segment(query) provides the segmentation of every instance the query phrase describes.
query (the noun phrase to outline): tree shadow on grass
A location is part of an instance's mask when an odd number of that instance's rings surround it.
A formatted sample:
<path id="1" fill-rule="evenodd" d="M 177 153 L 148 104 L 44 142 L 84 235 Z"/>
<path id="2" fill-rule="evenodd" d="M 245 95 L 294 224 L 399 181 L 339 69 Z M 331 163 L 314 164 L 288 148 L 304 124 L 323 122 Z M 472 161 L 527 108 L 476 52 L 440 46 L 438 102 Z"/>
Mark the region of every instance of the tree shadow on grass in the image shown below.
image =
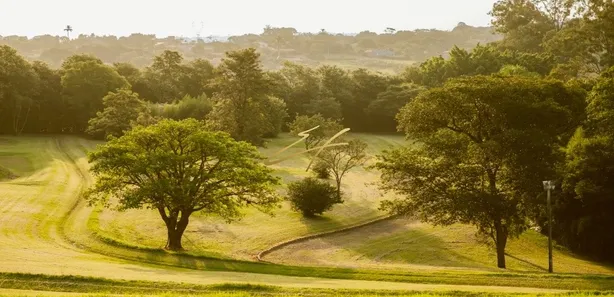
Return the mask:
<path id="1" fill-rule="evenodd" d="M 511 258 L 515 260 L 523 263 L 538 270 L 539 271 L 544 272 L 548 269 L 537 264 L 531 262 L 527 260 L 513 255 L 506 252 L 505 255 L 507 257 Z"/>
<path id="2" fill-rule="evenodd" d="M 365 265 L 371 267 L 393 265 L 415 265 L 427 267 L 453 267 L 462 269 L 475 268 L 483 269 L 488 267 L 468 255 L 463 254 L 463 248 L 456 248 L 466 242 L 446 241 L 436 234 L 442 230 L 430 232 L 412 226 L 407 220 L 399 219 L 392 219 L 379 222 L 363 227 L 329 235 L 295 244 L 292 244 L 272 253 L 271 258 L 275 258 L 276 253 L 288 255 L 297 250 L 312 251 L 306 255 L 301 255 L 301 262 L 307 265 L 334 265 L 338 267 L 361 267 Z M 334 256 L 339 254 L 339 260 Z"/>

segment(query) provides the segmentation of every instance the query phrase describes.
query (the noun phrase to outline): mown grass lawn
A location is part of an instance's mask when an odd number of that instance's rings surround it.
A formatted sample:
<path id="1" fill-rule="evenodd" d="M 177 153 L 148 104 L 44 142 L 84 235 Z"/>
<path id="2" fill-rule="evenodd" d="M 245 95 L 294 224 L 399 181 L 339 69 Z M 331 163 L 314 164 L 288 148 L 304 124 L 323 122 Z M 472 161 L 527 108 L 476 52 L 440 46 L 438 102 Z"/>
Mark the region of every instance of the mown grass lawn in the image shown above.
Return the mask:
<path id="1" fill-rule="evenodd" d="M 444 227 L 437 227 L 406 218 L 386 221 L 344 233 L 327 236 L 287 246 L 268 255 L 267 260 L 279 263 L 295 265 L 310 265 L 350 267 L 387 267 L 400 269 L 425 270 L 486 270 L 499 271 L 496 267 L 496 254 L 488 239 L 476 237 L 474 227 L 460 224 Z M 548 267 L 547 248 L 547 238 L 535 231 L 528 230 L 518 238 L 510 240 L 506 248 L 507 271 L 531 272 L 547 272 Z M 561 273 L 591 273 L 614 274 L 614 267 L 580 258 L 560 246 L 556 246 L 553 255 L 555 271 Z"/>
<path id="2" fill-rule="evenodd" d="M 46 274 L 45 278 L 69 278 L 73 275 L 110 278 L 116 281 L 157 282 L 168 282 L 167 287 L 176 287 L 183 283 L 190 286 L 199 286 L 225 283 L 278 286 L 296 291 L 342 289 L 431 291 L 443 288 L 475 292 L 534 292 L 529 290 L 552 292 L 559 290 L 614 290 L 614 275 L 523 273 L 455 270 L 423 271 L 417 269 L 384 267 L 359 269 L 278 265 L 245 261 L 212 259 L 165 252 L 159 249 L 134 249 L 111 244 L 92 234 L 88 228 L 92 211 L 80 198 L 83 190 L 92 182 L 85 153 L 95 147 L 96 142 L 74 137 L 0 137 L 0 151 L 6 156 L 22 156 L 23 163 L 6 157 L 0 165 L 19 175 L 0 183 L 0 272 L 16 272 L 25 274 L 25 279 L 12 280 L 0 277 L 0 288 L 8 289 L 15 288 L 58 292 L 57 288 L 24 287 L 23 284 L 46 286 L 48 281 L 39 277 L 33 280 L 31 274 Z M 8 285 L 12 283 L 20 283 L 18 287 Z M 116 287 L 110 293 L 120 293 Z M 387 143 L 385 136 L 381 146 Z"/>
<path id="3" fill-rule="evenodd" d="M 459 290 L 445 287 L 431 287 L 428 292 L 419 290 L 429 289 L 427 286 L 413 290 L 373 289 L 354 289 L 350 288 L 334 289 L 304 288 L 286 288 L 274 286 L 239 284 L 196 285 L 188 284 L 177 284 L 165 282 L 131 281 L 122 281 L 99 278 L 93 278 L 66 276 L 56 276 L 13 274 L 0 274 L 0 296 L 213 296 L 219 297 L 242 296 L 345 296 L 362 297 L 389 296 L 436 297 L 443 296 L 450 297 L 463 296 L 486 297 L 504 296 L 509 297 L 534 297 L 538 296 L 551 297 L 614 296 L 613 291 L 574 291 L 520 290 L 512 288 L 508 290 L 490 291 L 482 291 L 478 288 L 463 288 Z"/>
<path id="4" fill-rule="evenodd" d="M 377 209 L 381 201 L 391 195 L 380 193 L 374 184 L 378 178 L 377 172 L 357 168 L 349 173 L 343 180 L 343 190 L 346 194 L 345 203 L 336 206 L 322 217 L 314 219 L 305 219 L 298 213 L 291 210 L 289 203 L 284 202 L 280 209 L 275 210 L 273 217 L 252 209 L 246 209 L 244 219 L 229 224 L 216 217 L 210 217 L 203 214 L 194 214 L 184 237 L 184 246 L 190 254 L 221 258 L 252 260 L 257 253 L 276 243 L 297 237 L 315 233 L 333 230 L 371 220 L 386 215 Z M 110 210 L 101 210 L 96 216 L 97 224 L 91 224 L 100 235 L 128 245 L 151 248 L 164 247 L 166 235 L 165 226 L 156 212 L 149 210 L 133 210 L 122 212 Z M 300 155 L 272 166 L 282 179 L 283 183 L 279 190 L 281 194 L 285 193 L 286 184 L 311 175 L 306 169 L 310 161 L 307 155 Z M 350 137 L 356 137 L 364 140 L 369 144 L 368 151 L 372 156 L 384 149 L 406 143 L 402 135 L 381 135 L 355 134 Z M 279 150 L 301 138 L 285 134 L 269 142 L 266 148 L 260 149 L 263 155 L 272 159 L 295 154 L 305 149 L 302 142 L 279 156 L 275 155 Z"/>

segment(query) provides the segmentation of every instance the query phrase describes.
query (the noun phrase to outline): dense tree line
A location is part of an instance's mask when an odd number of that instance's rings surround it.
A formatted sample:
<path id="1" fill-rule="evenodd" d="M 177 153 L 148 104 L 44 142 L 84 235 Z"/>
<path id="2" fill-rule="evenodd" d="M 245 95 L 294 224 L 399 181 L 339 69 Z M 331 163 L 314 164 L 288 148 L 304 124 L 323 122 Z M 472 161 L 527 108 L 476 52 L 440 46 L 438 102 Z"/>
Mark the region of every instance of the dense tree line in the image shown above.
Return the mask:
<path id="1" fill-rule="evenodd" d="M 199 58 L 211 60 L 220 60 L 226 51 L 233 51 L 252 47 L 257 49 L 262 55 L 266 68 L 277 67 L 282 60 L 295 58 L 315 62 L 336 56 L 350 56 L 359 57 L 366 56 L 392 58 L 420 61 L 429 57 L 442 54 L 455 44 L 464 48 L 472 48 L 479 42 L 485 43 L 499 39 L 489 27 L 472 27 L 460 22 L 452 31 L 430 30 L 423 29 L 412 31 L 395 30 L 390 28 L 381 34 L 367 31 L 352 35 L 337 34 L 323 30 L 317 33 L 301 33 L 293 28 L 283 28 L 265 27 L 261 34 L 248 34 L 240 36 L 232 36 L 226 41 L 216 41 L 211 37 L 189 40 L 172 36 L 158 39 L 155 35 L 137 34 L 122 37 L 114 36 L 80 35 L 73 39 L 63 36 L 42 35 L 29 38 L 22 36 L 0 36 L 0 45 L 7 45 L 12 47 L 29 60 L 41 60 L 54 67 L 59 67 L 64 59 L 75 54 L 88 54 L 98 57 L 107 64 L 126 62 L 141 68 L 148 66 L 152 58 L 167 50 L 176 51 L 190 60 Z"/>
<path id="2" fill-rule="evenodd" d="M 0 53 L 3 57 L 1 66 L 2 76 L 8 83 L 4 85 L 0 111 L 5 122 L 0 128 L 1 133 L 87 133 L 103 139 L 106 131 L 115 136 L 131 123 L 167 118 L 179 120 L 189 118 L 206 119 L 211 127 L 229 132 L 235 139 L 247 140 L 255 144 L 262 144 L 262 137 L 273 137 L 283 130 L 289 131 L 291 123 L 299 116 L 320 116 L 324 119 L 337 122 L 356 131 L 383 132 L 396 132 L 396 126 L 394 118 L 399 109 L 422 91 L 425 87 L 406 81 L 403 77 L 387 75 L 363 69 L 349 71 L 333 66 L 309 67 L 287 62 L 279 71 L 265 71 L 255 48 L 229 52 L 218 66 L 213 66 L 209 61 L 200 59 L 185 61 L 179 52 L 167 51 L 155 57 L 148 67 L 140 69 L 128 63 L 105 64 L 99 58 L 89 55 L 76 55 L 68 57 L 57 70 L 42 62 L 29 62 L 8 46 L 1 46 Z"/>

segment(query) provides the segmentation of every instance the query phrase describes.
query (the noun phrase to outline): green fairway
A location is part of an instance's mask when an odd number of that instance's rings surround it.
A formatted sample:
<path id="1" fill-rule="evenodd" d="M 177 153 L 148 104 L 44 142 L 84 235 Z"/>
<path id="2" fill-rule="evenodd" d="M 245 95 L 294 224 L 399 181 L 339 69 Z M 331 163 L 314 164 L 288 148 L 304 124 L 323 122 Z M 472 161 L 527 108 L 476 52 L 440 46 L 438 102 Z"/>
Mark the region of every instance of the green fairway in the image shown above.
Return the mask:
<path id="1" fill-rule="evenodd" d="M 179 283 L 195 285 L 210 285 L 222 283 L 272 285 L 288 288 L 390 290 L 410 290 L 415 291 L 451 289 L 465 291 L 521 293 L 534 292 L 553 292 L 557 289 L 573 290 L 578 289 L 593 290 L 614 289 L 614 276 L 604 276 L 572 274 L 538 274 L 473 272 L 459 270 L 421 271 L 404 265 L 402 269 L 350 269 L 289 266 L 248 262 L 207 259 L 149 249 L 133 249 L 115 244 L 91 232 L 92 226 L 97 226 L 93 208 L 87 206 L 80 197 L 81 191 L 92 182 L 85 153 L 95 147 L 96 142 L 74 137 L 4 137 L 0 143 L 0 151 L 3 156 L 20 156 L 16 159 L 0 163 L 4 167 L 18 174 L 17 178 L 0 181 L 0 254 L 0 272 L 15 272 L 28 274 L 75 275 L 122 280 Z M 383 148 L 401 138 L 358 135 L 372 139 L 374 150 Z M 0 282 L 0 288 L 13 289 L 37 282 L 16 281 L 23 285 L 13 286 L 5 279 Z M 318 229 L 303 229 L 278 237 L 284 238 L 316 231 Z M 287 163 L 298 162 L 305 164 L 306 160 L 289 160 L 278 166 L 291 168 Z M 332 229 L 340 226 L 324 222 L 320 230 Z M 348 213 L 348 222 L 341 225 L 359 222 L 366 218 L 352 218 Z M 283 220 L 289 221 L 298 219 L 286 214 Z M 145 222 L 132 220 L 133 225 L 142 226 Z M 273 143 L 265 152 L 276 151 Z M 260 233 L 261 238 L 273 235 Z M 285 226 L 277 226 L 277 230 L 284 230 Z M 153 239 L 151 234 L 140 234 Z M 376 202 L 371 205 L 375 213 Z M 252 220 L 251 229 L 257 224 Z M 281 140 L 291 142 L 289 137 Z M 277 239 L 262 242 L 272 243 Z M 250 220 L 249 215 L 243 223 Z"/>
<path id="2" fill-rule="evenodd" d="M 368 221 L 386 215 L 378 210 L 379 202 L 390 196 L 381 194 L 372 183 L 377 181 L 378 173 L 358 168 L 349 172 L 343 183 L 343 190 L 346 194 L 345 203 L 336 206 L 321 218 L 309 219 L 303 218 L 301 214 L 292 211 L 288 203 L 284 203 L 282 208 L 274 211 L 274 218 L 254 210 L 247 210 L 245 218 L 230 225 L 218 218 L 195 214 L 184 236 L 184 246 L 190 254 L 201 255 L 220 258 L 230 258 L 248 260 L 253 260 L 256 254 L 274 244 L 297 237 L 315 233 L 329 231 Z M 165 243 L 166 229 L 157 212 L 146 210 L 132 210 L 121 212 L 105 209 L 95 215 L 96 222 L 90 225 L 102 236 L 130 246 L 150 248 L 162 248 Z M 309 163 L 307 155 L 299 155 L 273 166 L 285 184 L 312 174 L 305 171 Z M 375 154 L 388 147 L 405 143 L 401 135 L 380 136 L 364 134 L 351 135 L 369 142 L 369 153 Z M 300 138 L 286 134 L 273 140 L 261 151 L 266 157 L 274 158 L 276 152 Z M 305 147 L 300 143 L 277 158 L 301 152 Z M 282 186 L 280 193 L 285 192 Z"/>

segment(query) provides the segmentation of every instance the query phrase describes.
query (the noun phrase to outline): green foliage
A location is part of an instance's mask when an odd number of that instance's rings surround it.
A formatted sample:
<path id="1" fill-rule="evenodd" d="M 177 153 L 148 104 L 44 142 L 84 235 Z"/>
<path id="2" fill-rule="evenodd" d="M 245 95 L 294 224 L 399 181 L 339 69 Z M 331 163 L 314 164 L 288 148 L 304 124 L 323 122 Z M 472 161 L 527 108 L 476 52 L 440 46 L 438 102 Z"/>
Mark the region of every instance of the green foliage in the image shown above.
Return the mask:
<path id="1" fill-rule="evenodd" d="M 13 49 L 5 45 L 0 45 L 0 120 L 5 132 L 11 132 L 17 135 L 22 133 L 29 118 L 30 112 L 35 104 L 33 98 L 36 94 L 38 79 L 30 64 Z"/>
<path id="2" fill-rule="evenodd" d="M 154 57 L 152 65 L 147 68 L 144 73 L 144 78 L 148 86 L 151 90 L 151 98 L 146 98 L 150 101 L 160 103 L 167 103 L 183 97 L 183 92 L 180 79 L 184 76 L 183 57 L 179 52 L 167 50 L 161 54 L 155 57 Z"/>
<path id="3" fill-rule="evenodd" d="M 553 227 L 558 230 L 559 239 L 574 250 L 605 260 L 614 260 L 611 251 L 614 247 L 614 235 L 609 228 L 614 222 L 610 212 L 614 207 L 614 185 L 611 180 L 614 173 L 614 79 L 606 75 L 601 78 L 588 96 L 587 117 L 584 126 L 579 128 L 567 146 L 566 153 L 566 161 L 562 171 L 563 181 L 563 192 L 555 208 L 555 215 L 557 224 Z"/>
<path id="4" fill-rule="evenodd" d="M 337 194 L 335 188 L 327 182 L 309 177 L 302 180 L 288 184 L 288 199 L 292 206 L 292 210 L 299 211 L 306 217 L 312 217 L 316 215 L 320 215 L 324 212 L 329 210 L 336 204 L 344 202 Z"/>
<path id="5" fill-rule="evenodd" d="M 189 95 L 184 96 L 181 100 L 173 103 L 150 104 L 152 116 L 169 119 L 180 120 L 191 118 L 198 120 L 205 120 L 208 114 L 212 111 L 213 107 L 212 99 L 207 98 L 206 94 L 203 94 L 197 97 L 193 97 Z"/>
<path id="6" fill-rule="evenodd" d="M 297 116 L 293 122 L 289 124 L 290 132 L 293 134 L 297 135 L 302 132 L 317 127 L 315 130 L 308 132 L 309 136 L 305 140 L 305 148 L 308 149 L 318 146 L 322 141 L 331 137 L 342 130 L 343 126 L 336 121 L 331 119 L 326 119 L 321 115 L 317 114 L 313 116 Z"/>
<path id="7" fill-rule="evenodd" d="M 228 132 L 234 139 L 247 141 L 253 144 L 261 145 L 265 142 L 262 137 L 266 134 L 278 134 L 280 124 L 285 116 L 284 108 L 281 103 L 270 98 L 272 85 L 263 71 L 259 60 L 260 55 L 252 48 L 247 50 L 228 52 L 217 70 L 217 76 L 213 82 L 213 86 L 217 91 L 215 95 L 215 104 L 208 120 L 209 125 L 216 129 Z"/>
<path id="8" fill-rule="evenodd" d="M 103 98 L 103 103 L 104 109 L 97 113 L 96 117 L 89 120 L 89 126 L 85 132 L 97 139 L 105 139 L 110 136 L 119 137 L 132 127 L 133 123 L 137 120 L 140 115 L 148 112 L 145 102 L 138 97 L 138 94 L 126 89 L 120 89 L 115 92 L 111 92 Z"/>
<path id="9" fill-rule="evenodd" d="M 63 101 L 66 103 L 66 112 L 75 116 L 69 123 L 66 123 L 71 131 L 79 133 L 85 131 L 89 119 L 95 116 L 98 111 L 102 110 L 103 106 L 102 98 L 110 92 L 114 92 L 118 89 L 130 87 L 125 78 L 121 76 L 112 68 L 103 64 L 98 60 L 88 56 L 75 56 L 66 61 L 62 70 L 63 74 L 61 80 Z"/>
<path id="10" fill-rule="evenodd" d="M 317 178 L 324 179 L 329 179 L 331 175 L 330 170 L 330 168 L 328 164 L 319 159 L 317 159 L 311 169 L 315 174 Z"/>
<path id="11" fill-rule="evenodd" d="M 277 137 L 281 133 L 285 123 L 285 120 L 288 116 L 286 105 L 284 101 L 278 98 L 274 97 L 267 97 L 263 102 L 262 108 L 265 113 L 268 126 L 266 126 L 263 133 L 263 137 Z"/>
<path id="12" fill-rule="evenodd" d="M 48 65 L 39 61 L 32 62 L 32 67 L 38 78 L 38 88 L 33 99 L 36 103 L 35 107 L 31 111 L 31 117 L 26 128 L 29 132 L 42 133 L 40 132 L 54 133 L 58 133 L 62 131 L 62 120 L 70 116 L 65 114 L 66 113 L 62 99 L 61 93 L 62 91 L 60 71 L 50 69 Z"/>
<path id="13" fill-rule="evenodd" d="M 506 48 L 530 52 L 539 52 L 542 50 L 541 43 L 549 32 L 556 29 L 556 24 L 543 13 L 535 3 L 539 1 L 527 0 L 522 0 L 518 1 L 510 0 L 499 0 L 494 5 L 493 9 L 490 14 L 493 16 L 493 25 L 498 32 L 502 33 L 506 36 L 500 44 Z"/>
<path id="14" fill-rule="evenodd" d="M 552 168 L 557 160 L 556 145 L 561 143 L 560 136 L 575 128 L 581 117 L 582 92 L 568 88 L 560 82 L 538 80 L 521 76 L 503 77 L 476 76 L 450 80 L 441 88 L 432 89 L 420 95 L 401 110 L 398 117 L 400 127 L 409 138 L 420 142 L 420 146 L 393 150 L 381 155 L 375 167 L 382 172 L 382 187 L 406 195 L 407 199 L 388 201 L 381 206 L 392 212 L 419 216 L 422 220 L 446 226 L 457 222 L 475 224 L 479 232 L 490 237 L 497 247 L 498 267 L 505 268 L 504 252 L 508 237 L 517 235 L 528 227 L 528 218 L 537 206 L 534 197 L 543 191 L 540 181 L 549 176 L 553 176 Z"/>
<path id="15" fill-rule="evenodd" d="M 537 73 L 528 71 L 525 67 L 517 65 L 505 65 L 500 69 L 499 74 L 503 76 L 521 76 L 530 77 L 538 79 L 541 76 Z"/>
<path id="16" fill-rule="evenodd" d="M 507 65 L 515 65 L 526 68 L 527 72 L 534 72 L 540 75 L 547 75 L 554 66 L 553 57 L 546 53 L 530 53 L 514 50 L 507 50 L 503 51 L 499 49 L 493 44 L 483 46 L 481 45 L 476 46 L 471 52 L 457 47 L 452 48 L 450 52 L 450 58 L 446 60 L 442 57 L 434 57 L 424 62 L 417 67 L 408 68 L 402 75 L 405 80 L 410 82 L 429 87 L 433 87 L 440 86 L 449 79 L 462 76 L 473 75 L 484 75 L 496 73 Z"/>
<path id="17" fill-rule="evenodd" d="M 168 229 L 167 248 L 173 250 L 182 249 L 181 238 L 188 224 L 190 215 L 199 211 L 220 216 L 230 221 L 242 215 L 240 209 L 245 206 L 254 206 L 266 212 L 272 209 L 280 201 L 273 188 L 280 180 L 271 175 L 272 171 L 260 162 L 263 158 L 254 147 L 246 143 L 232 140 L 229 135 L 223 132 L 212 132 L 207 130 L 203 123 L 192 119 L 182 121 L 164 120 L 152 126 L 135 128 L 119 138 L 112 139 L 89 155 L 89 160 L 93 165 L 91 170 L 97 178 L 96 183 L 87 193 L 87 200 L 91 203 L 106 202 L 110 194 L 118 198 L 118 209 L 151 208 L 159 212 Z"/>
<path id="18" fill-rule="evenodd" d="M 424 87 L 411 83 L 404 83 L 402 84 L 389 86 L 385 91 L 378 94 L 377 99 L 371 102 L 366 109 L 366 113 L 371 120 L 372 130 L 381 132 L 386 131 L 395 131 L 397 125 L 395 117 L 403 106 L 404 106 L 412 100 L 422 92 L 426 90 Z"/>

